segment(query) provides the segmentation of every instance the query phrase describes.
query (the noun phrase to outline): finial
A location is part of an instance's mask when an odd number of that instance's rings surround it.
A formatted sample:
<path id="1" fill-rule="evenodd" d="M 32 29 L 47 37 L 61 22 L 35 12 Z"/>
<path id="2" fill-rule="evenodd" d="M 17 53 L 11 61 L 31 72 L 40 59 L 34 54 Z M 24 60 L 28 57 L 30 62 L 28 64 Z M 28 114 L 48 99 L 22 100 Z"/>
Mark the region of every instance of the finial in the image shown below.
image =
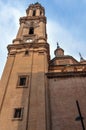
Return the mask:
<path id="1" fill-rule="evenodd" d="M 39 4 L 39 2 L 36 2 L 35 5 Z"/>
<path id="2" fill-rule="evenodd" d="M 84 59 L 81 54 L 79 51 L 80 61 L 84 60 Z"/>
<path id="3" fill-rule="evenodd" d="M 57 48 L 60 48 L 58 41 L 57 43 Z"/>

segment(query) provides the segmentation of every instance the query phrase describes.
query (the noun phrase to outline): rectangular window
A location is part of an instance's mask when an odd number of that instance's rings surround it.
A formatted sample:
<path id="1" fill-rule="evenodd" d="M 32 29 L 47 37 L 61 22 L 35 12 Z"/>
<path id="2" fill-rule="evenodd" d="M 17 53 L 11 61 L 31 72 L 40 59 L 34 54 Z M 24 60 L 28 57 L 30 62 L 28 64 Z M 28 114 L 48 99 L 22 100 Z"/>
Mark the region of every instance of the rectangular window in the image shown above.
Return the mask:
<path id="1" fill-rule="evenodd" d="M 20 87 L 27 87 L 28 85 L 28 76 L 26 75 L 21 75 L 18 77 L 18 81 L 17 86 Z"/>
<path id="2" fill-rule="evenodd" d="M 14 118 L 17 119 L 21 119 L 23 116 L 23 108 L 15 108 L 14 111 Z"/>
<path id="3" fill-rule="evenodd" d="M 26 77 L 20 77 L 19 86 L 25 86 L 26 84 Z"/>

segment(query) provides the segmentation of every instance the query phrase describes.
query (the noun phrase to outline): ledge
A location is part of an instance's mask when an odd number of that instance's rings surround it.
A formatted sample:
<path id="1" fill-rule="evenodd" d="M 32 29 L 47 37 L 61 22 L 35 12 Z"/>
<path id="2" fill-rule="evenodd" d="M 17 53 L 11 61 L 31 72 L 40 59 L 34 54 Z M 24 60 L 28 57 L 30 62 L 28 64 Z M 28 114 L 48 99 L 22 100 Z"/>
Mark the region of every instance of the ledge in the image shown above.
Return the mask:
<path id="1" fill-rule="evenodd" d="M 46 73 L 47 77 L 50 78 L 63 78 L 66 77 L 64 78 L 73 77 L 86 77 L 86 71 L 81 71 L 79 72 L 54 72 Z"/>

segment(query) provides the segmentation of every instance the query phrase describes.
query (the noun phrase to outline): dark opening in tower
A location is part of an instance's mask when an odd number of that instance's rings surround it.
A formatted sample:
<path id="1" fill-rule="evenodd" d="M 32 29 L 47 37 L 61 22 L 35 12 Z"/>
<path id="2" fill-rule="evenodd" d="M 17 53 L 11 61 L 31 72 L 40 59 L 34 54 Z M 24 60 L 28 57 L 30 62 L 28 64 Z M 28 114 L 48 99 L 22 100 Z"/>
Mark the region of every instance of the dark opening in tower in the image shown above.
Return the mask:
<path id="1" fill-rule="evenodd" d="M 36 16 L 36 10 L 33 10 L 33 16 Z"/>
<path id="2" fill-rule="evenodd" d="M 29 34 L 34 34 L 34 28 L 32 27 L 30 27 L 29 32 Z"/>

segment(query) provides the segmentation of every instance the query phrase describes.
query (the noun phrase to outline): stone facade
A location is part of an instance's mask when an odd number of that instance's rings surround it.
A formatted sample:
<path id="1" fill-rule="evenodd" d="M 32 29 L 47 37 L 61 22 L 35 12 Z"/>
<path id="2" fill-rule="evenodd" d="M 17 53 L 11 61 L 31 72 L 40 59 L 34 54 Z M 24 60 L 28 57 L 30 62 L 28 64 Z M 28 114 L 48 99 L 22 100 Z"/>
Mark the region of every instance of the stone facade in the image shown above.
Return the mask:
<path id="1" fill-rule="evenodd" d="M 86 100 L 85 102 L 86 94 L 86 85 L 85 87 L 86 79 L 86 60 L 79 62 L 71 56 L 67 55 L 64 55 L 64 50 L 58 46 L 55 52 L 55 57 L 51 61 L 50 56 L 49 45 L 47 42 L 46 23 L 45 10 L 39 3 L 35 3 L 30 5 L 26 11 L 26 16 L 20 18 L 20 26 L 16 37 L 13 41 L 13 44 L 8 45 L 8 57 L 0 83 L 0 130 L 12 130 L 10 129 L 17 130 L 80 130 L 84 127 L 86 127 L 86 120 L 85 122 L 86 114 Z M 80 111 L 82 115 L 82 119 L 78 112 L 77 101 L 80 108 Z"/>

